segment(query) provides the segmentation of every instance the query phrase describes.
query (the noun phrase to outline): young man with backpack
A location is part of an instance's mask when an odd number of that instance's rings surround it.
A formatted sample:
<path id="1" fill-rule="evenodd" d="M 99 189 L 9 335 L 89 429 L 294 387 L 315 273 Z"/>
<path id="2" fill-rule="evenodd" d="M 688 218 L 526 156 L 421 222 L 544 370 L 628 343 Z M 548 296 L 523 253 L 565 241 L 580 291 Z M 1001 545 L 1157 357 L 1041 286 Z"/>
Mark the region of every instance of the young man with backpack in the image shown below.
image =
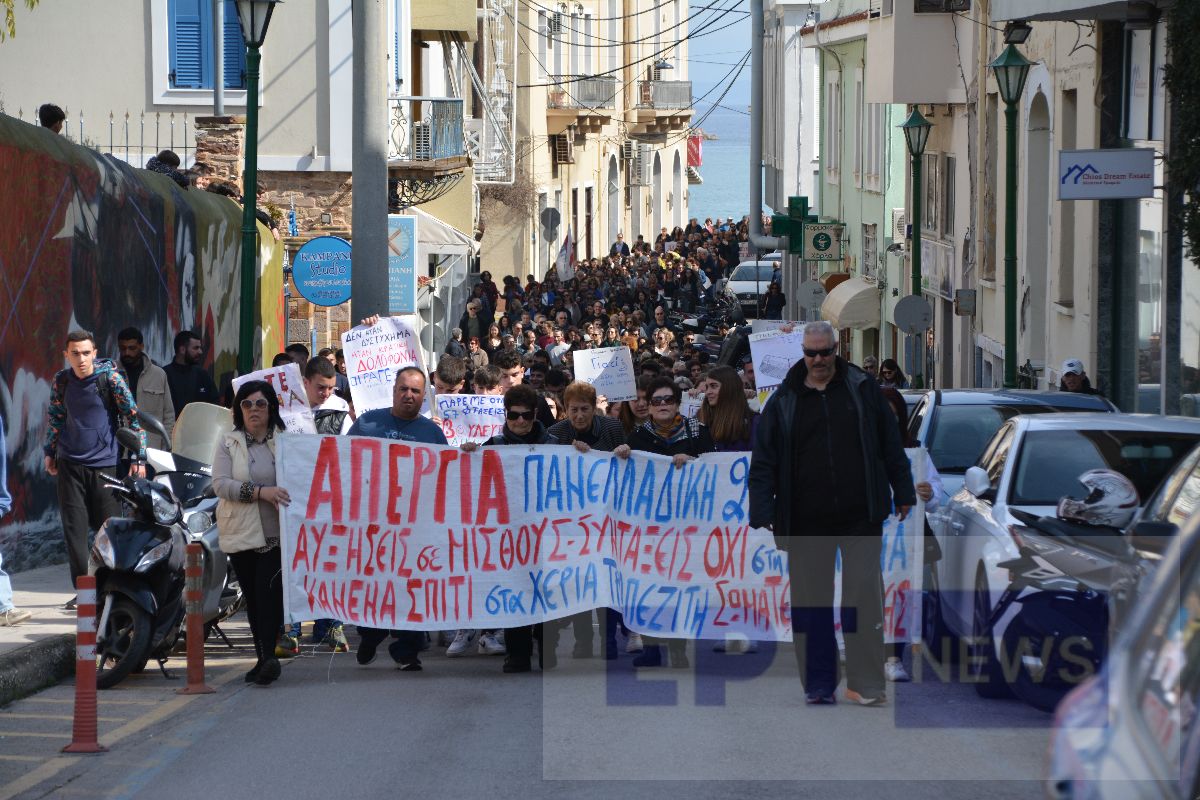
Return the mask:
<path id="1" fill-rule="evenodd" d="M 121 455 L 116 435 L 120 427 L 128 427 L 138 435 L 139 446 L 130 466 L 129 475 L 145 477 L 145 435 L 139 423 L 135 399 L 112 361 L 98 358 L 94 337 L 89 331 L 77 330 L 68 333 L 64 357 L 71 366 L 55 374 L 48 411 L 49 425 L 44 451 L 46 472 L 56 477 L 64 538 L 67 549 L 72 585 L 79 576 L 88 574 L 88 527 L 97 528 L 108 518 L 120 514 L 120 505 L 105 484 L 105 476 L 119 477 L 115 471 Z M 74 599 L 66 607 L 74 607 Z"/>

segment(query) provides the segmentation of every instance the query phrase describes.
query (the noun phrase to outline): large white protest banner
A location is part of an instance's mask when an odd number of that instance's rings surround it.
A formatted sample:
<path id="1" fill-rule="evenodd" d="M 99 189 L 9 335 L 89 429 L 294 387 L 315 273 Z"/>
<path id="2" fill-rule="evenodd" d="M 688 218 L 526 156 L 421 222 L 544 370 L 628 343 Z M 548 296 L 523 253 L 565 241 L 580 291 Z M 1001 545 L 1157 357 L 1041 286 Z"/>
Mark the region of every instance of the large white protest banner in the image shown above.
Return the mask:
<path id="1" fill-rule="evenodd" d="M 444 435 L 451 446 L 458 446 L 465 442 L 481 443 L 502 432 L 505 424 L 504 396 L 488 395 L 440 394 L 436 398 L 436 417 L 440 419 Z"/>
<path id="2" fill-rule="evenodd" d="M 799 329 L 787 334 L 775 329 L 751 334 L 749 338 L 758 401 L 762 406 L 782 382 L 790 368 L 803 357 L 803 334 Z"/>
<path id="3" fill-rule="evenodd" d="M 406 320 L 396 317 L 384 317 L 372 326 L 357 326 L 344 333 L 341 338 L 345 359 L 347 375 L 356 413 L 361 415 L 364 411 L 392 407 L 392 391 L 397 370 L 404 366 L 420 366 L 420 349 L 415 331 Z"/>
<path id="4" fill-rule="evenodd" d="M 626 346 L 618 346 L 575 351 L 573 359 L 576 380 L 593 385 L 598 395 L 604 396 L 611 403 L 636 399 L 636 381 L 630 349 Z"/>
<path id="5" fill-rule="evenodd" d="M 667 457 L 635 453 L 627 459 L 560 446 L 486 447 L 468 454 L 456 448 L 357 437 L 283 435 L 277 452 L 281 484 L 295 500 L 280 515 L 286 618 L 291 621 L 326 617 L 377 628 L 427 630 L 510 627 L 560 618 L 601 606 L 621 611 L 629 627 L 643 633 L 676 638 L 720 638 L 731 632 L 762 640 L 791 639 L 788 563 L 769 532 L 747 527 L 748 453 L 708 454 L 677 469 Z"/>
<path id="6" fill-rule="evenodd" d="M 279 404 L 280 414 L 288 432 L 316 434 L 313 412 L 309 404 L 299 366 L 293 363 L 288 364 L 257 371 L 233 379 L 232 384 L 235 393 L 248 381 L 265 381 L 274 387 Z"/>

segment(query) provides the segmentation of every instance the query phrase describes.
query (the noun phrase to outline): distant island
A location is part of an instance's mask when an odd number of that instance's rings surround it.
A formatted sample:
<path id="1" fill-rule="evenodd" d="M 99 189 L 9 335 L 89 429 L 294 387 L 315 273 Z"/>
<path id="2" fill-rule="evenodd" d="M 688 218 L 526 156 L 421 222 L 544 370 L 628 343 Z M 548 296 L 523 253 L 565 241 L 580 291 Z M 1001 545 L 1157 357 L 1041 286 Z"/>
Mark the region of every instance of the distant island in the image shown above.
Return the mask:
<path id="1" fill-rule="evenodd" d="M 699 129 L 698 134 L 702 140 L 714 141 L 720 139 L 716 134 L 708 132 L 702 129 Z"/>

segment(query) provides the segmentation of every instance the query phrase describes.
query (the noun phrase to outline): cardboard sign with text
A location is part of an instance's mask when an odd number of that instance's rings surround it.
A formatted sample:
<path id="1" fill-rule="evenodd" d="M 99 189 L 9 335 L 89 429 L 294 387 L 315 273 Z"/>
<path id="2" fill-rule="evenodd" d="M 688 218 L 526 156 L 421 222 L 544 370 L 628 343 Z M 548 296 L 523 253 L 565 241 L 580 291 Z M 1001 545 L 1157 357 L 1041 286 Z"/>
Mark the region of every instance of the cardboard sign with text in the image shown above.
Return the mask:
<path id="1" fill-rule="evenodd" d="M 341 340 L 345 358 L 346 370 L 356 414 L 360 415 L 369 410 L 392 407 L 392 391 L 397 370 L 406 366 L 420 366 L 420 348 L 415 331 L 407 321 L 396 317 L 384 317 L 372 327 L 356 326 L 342 335 Z"/>
<path id="2" fill-rule="evenodd" d="M 493 395 L 439 394 L 436 398 L 436 416 L 440 421 L 449 445 L 458 446 L 465 442 L 481 443 L 502 432 L 505 424 L 504 396 Z"/>
<path id="3" fill-rule="evenodd" d="M 598 395 L 606 397 L 609 403 L 637 399 L 636 382 L 631 352 L 627 346 L 618 346 L 575 351 L 573 361 L 576 380 L 593 385 Z"/>
<path id="4" fill-rule="evenodd" d="M 235 394 L 246 382 L 259 380 L 267 382 L 275 388 L 281 416 L 288 432 L 316 434 L 313 411 L 309 405 L 299 366 L 293 363 L 284 365 L 257 371 L 233 379 L 232 384 Z"/>

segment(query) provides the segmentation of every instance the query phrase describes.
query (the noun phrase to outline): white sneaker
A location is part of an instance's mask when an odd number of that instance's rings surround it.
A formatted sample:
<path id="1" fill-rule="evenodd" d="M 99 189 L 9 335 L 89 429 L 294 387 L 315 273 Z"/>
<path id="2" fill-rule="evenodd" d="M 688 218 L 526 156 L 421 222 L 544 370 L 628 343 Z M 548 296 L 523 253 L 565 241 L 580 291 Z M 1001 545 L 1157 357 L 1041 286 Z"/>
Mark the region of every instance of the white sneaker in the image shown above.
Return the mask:
<path id="1" fill-rule="evenodd" d="M 0 627 L 17 625 L 31 618 L 32 614 L 30 611 L 18 609 L 14 607 L 0 613 Z"/>
<path id="2" fill-rule="evenodd" d="M 908 682 L 912 680 L 900 660 L 890 659 L 885 664 L 885 676 L 888 681 L 893 682 Z"/>
<path id="3" fill-rule="evenodd" d="M 475 643 L 478 636 L 478 631 L 471 629 L 461 629 L 457 631 L 453 640 L 447 649 L 446 653 L 447 657 L 459 657 L 467 655 L 470 647 Z"/>
<path id="4" fill-rule="evenodd" d="M 487 655 L 504 655 L 506 651 L 505 645 L 499 641 L 495 633 L 490 632 L 482 634 L 479 638 L 479 647 L 482 654 Z"/>
<path id="5" fill-rule="evenodd" d="M 628 653 L 640 653 L 644 651 L 644 646 L 642 638 L 640 634 L 631 631 L 628 636 L 625 650 Z"/>

